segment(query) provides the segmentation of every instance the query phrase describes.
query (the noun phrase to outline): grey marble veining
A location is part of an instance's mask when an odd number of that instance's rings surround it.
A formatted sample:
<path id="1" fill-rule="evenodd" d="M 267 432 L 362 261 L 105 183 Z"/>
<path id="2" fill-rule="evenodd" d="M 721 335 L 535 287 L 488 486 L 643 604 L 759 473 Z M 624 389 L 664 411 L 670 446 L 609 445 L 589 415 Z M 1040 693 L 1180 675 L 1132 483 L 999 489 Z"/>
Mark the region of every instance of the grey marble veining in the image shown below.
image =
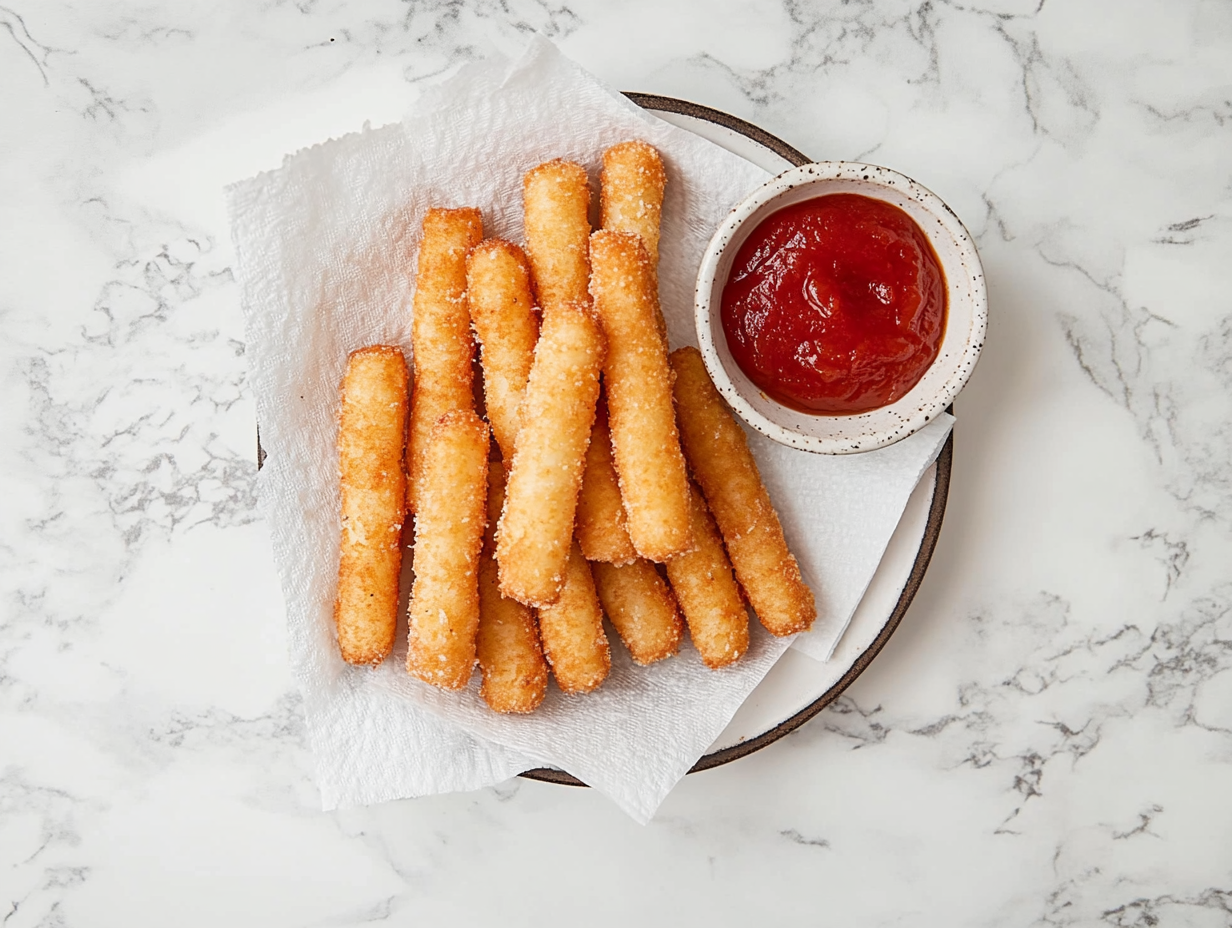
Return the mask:
<path id="1" fill-rule="evenodd" d="M 1002 925 L 1228 925 L 1232 918 L 1232 284 L 1232 6 L 1222 0 L 1035 0 L 808 2 L 331 2 L 96 4 L 11 0 L 0 7 L 0 352 L 5 389 L 0 474 L 0 919 L 7 928 L 46 925 L 339 925 L 444 921 L 626 924 L 630 921 Z M 981 364 L 959 401 L 953 486 L 940 545 L 918 598 L 886 650 L 842 699 L 791 737 L 738 763 L 685 780 L 649 827 L 636 827 L 594 794 L 516 780 L 493 790 L 320 814 L 300 707 L 284 668 L 281 603 L 255 503 L 253 414 L 220 185 L 276 164 L 283 153 L 362 123 L 392 119 L 423 83 L 537 29 L 613 86 L 686 97 L 746 117 L 817 158 L 869 159 L 913 176 L 947 200 L 977 237 L 990 285 L 991 331 Z"/>

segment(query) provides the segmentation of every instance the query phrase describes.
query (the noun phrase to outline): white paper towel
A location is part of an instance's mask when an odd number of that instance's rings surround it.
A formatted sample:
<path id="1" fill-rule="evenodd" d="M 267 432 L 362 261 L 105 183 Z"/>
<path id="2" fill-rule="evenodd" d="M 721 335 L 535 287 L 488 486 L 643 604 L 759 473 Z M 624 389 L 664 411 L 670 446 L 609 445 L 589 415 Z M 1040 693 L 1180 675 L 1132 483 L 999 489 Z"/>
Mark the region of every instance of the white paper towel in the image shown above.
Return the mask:
<path id="1" fill-rule="evenodd" d="M 594 695 L 569 698 L 554 690 L 532 717 L 503 718 L 485 709 L 476 689 L 446 694 L 404 673 L 405 628 L 394 656 L 378 669 L 348 667 L 339 658 L 332 625 L 339 538 L 336 442 L 338 391 L 349 351 L 374 343 L 400 344 L 408 353 L 414 261 L 422 216 L 432 206 L 479 206 L 489 234 L 521 241 L 521 177 L 533 165 L 559 156 L 587 164 L 596 178 L 602 150 L 627 138 L 644 138 L 663 152 L 669 180 L 663 214 L 660 278 L 662 302 L 673 347 L 693 343 L 692 296 L 696 268 L 710 235 L 727 211 L 768 176 L 764 171 L 704 139 L 659 120 L 604 87 L 542 39 L 534 39 L 519 60 L 475 63 L 422 97 L 403 123 L 359 132 L 297 153 L 279 169 L 227 188 L 244 303 L 251 377 L 267 458 L 258 484 L 287 603 L 293 673 L 301 689 L 326 808 L 487 786 L 532 766 L 549 764 L 569 771 L 611 797 L 639 821 L 647 821 L 672 786 L 704 752 L 789 643 L 758 631 L 746 660 L 720 673 L 706 670 L 692 649 L 648 669 L 634 666 L 614 637 L 613 675 Z M 951 425 L 948 416 L 888 450 L 839 459 L 794 452 L 751 434 L 751 442 L 792 543 L 817 594 L 821 614 L 816 628 L 795 644 L 820 659 L 828 655 L 856 608 L 919 476 L 936 455 Z"/>

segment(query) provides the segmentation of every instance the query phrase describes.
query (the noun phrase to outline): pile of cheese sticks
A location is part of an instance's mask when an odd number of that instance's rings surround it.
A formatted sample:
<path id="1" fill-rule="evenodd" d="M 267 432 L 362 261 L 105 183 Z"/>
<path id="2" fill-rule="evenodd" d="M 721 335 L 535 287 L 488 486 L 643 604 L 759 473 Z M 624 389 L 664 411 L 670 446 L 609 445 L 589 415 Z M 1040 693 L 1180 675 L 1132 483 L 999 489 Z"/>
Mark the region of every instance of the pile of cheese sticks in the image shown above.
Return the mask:
<path id="1" fill-rule="evenodd" d="M 705 665 L 717 669 L 735 662 L 749 649 L 748 603 L 771 634 L 788 635 L 810 628 L 816 611 L 741 430 L 715 389 L 695 348 L 669 352 L 656 281 L 665 172 L 659 153 L 645 142 L 631 140 L 603 153 L 599 231 L 590 230 L 591 192 L 584 167 L 560 159 L 540 165 L 524 175 L 525 247 L 484 236 L 479 209 L 431 209 L 424 219 L 413 308 L 413 379 L 398 347 L 372 346 L 351 354 L 342 388 L 339 440 L 342 534 L 335 617 L 342 658 L 356 664 L 379 664 L 392 649 L 396 629 L 404 517 L 414 515 L 413 581 L 408 612 L 408 671 L 428 683 L 453 690 L 466 687 L 478 662 L 484 700 L 497 712 L 531 712 L 543 701 L 550 672 L 564 693 L 587 693 L 602 684 L 612 664 L 604 615 L 639 665 L 675 655 L 686 627 Z M 483 397 L 477 402 L 473 371 L 478 342 Z"/>

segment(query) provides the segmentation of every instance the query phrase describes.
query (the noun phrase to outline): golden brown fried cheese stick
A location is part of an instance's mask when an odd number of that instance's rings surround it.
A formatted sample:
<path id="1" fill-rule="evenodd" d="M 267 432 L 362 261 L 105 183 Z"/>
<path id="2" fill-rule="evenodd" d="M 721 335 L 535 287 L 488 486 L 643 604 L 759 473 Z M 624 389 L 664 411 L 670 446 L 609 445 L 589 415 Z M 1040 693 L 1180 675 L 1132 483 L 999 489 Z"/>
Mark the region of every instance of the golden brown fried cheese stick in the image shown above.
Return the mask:
<path id="1" fill-rule="evenodd" d="M 557 602 L 537 609 L 543 650 L 558 685 L 563 692 L 573 694 L 590 692 L 599 686 L 608 675 L 611 663 L 610 648 L 603 626 L 603 616 L 591 571 L 578 546 L 575 542 L 569 549 L 563 584 Z"/>
<path id="2" fill-rule="evenodd" d="M 449 690 L 466 687 L 476 661 L 476 636 L 479 619 L 478 567 L 486 520 L 487 473 L 490 439 L 487 425 L 471 410 L 456 410 L 441 417 L 432 430 L 424 458 L 419 506 L 415 518 L 415 571 L 408 616 L 408 671 L 426 682 Z"/>
<path id="3" fill-rule="evenodd" d="M 530 608 L 500 594 L 494 551 L 494 531 L 504 500 L 505 471 L 502 462 L 489 463 L 488 530 L 479 566 L 479 600 L 480 616 L 476 643 L 478 660 L 482 674 L 481 696 L 494 711 L 505 713 L 529 713 L 541 704 L 546 693 L 547 667 L 541 648 L 537 624 Z"/>
<path id="4" fill-rule="evenodd" d="M 605 351 L 603 333 L 588 306 L 571 302 L 544 307 L 542 328 L 521 408 L 520 421 L 496 546 L 501 592 L 525 604 L 539 606 L 553 603 L 559 594 L 572 541 L 576 504 L 599 391 L 599 377 Z"/>
<path id="5" fill-rule="evenodd" d="M 661 216 L 666 178 L 662 160 L 657 150 L 644 141 L 634 140 L 611 147 L 604 154 L 600 183 L 601 227 L 606 230 L 634 233 L 641 238 L 653 271 L 657 274 Z M 660 334 L 666 342 L 666 324 L 661 312 L 657 308 L 656 319 Z"/>
<path id="6" fill-rule="evenodd" d="M 467 298 L 472 323 L 480 345 L 485 405 L 492 431 L 505 460 L 512 461 L 518 425 L 518 411 L 530 369 L 539 327 L 531 292 L 529 263 L 519 246 L 491 238 L 474 247 L 467 259 Z"/>
<path id="7" fill-rule="evenodd" d="M 408 400 L 408 368 L 401 350 L 395 347 L 375 346 L 356 350 L 349 357 L 342 388 L 338 444 L 342 526 L 337 596 L 334 613 L 341 656 L 351 664 L 379 664 L 392 648 L 396 625 L 402 550 L 400 539 L 405 510 L 406 481 L 403 462 Z"/>
<path id="8" fill-rule="evenodd" d="M 652 266 L 657 268 L 660 236 L 660 224 L 666 177 L 661 157 L 654 147 L 643 141 L 633 140 L 612 147 L 604 152 L 600 196 L 602 229 L 633 233 L 641 238 Z"/>
<path id="9" fill-rule="evenodd" d="M 482 238 L 482 218 L 478 208 L 430 209 L 424 217 L 413 305 L 412 343 L 415 371 L 407 455 L 409 480 L 408 509 L 416 511 L 425 451 L 431 431 L 438 419 L 448 411 L 473 409 L 472 363 L 474 348 L 466 297 L 466 255 Z"/>
<path id="10" fill-rule="evenodd" d="M 692 640 L 706 666 L 715 669 L 734 663 L 747 652 L 749 645 L 748 613 L 736 582 L 718 530 L 701 494 L 696 487 L 691 485 L 691 515 L 695 548 L 666 562 L 666 570 L 671 587 L 687 622 Z"/>
<path id="11" fill-rule="evenodd" d="M 691 548 L 688 477 L 678 435 L 672 393 L 672 377 L 664 342 L 656 330 L 657 300 L 655 279 L 641 238 L 629 233 L 597 231 L 591 237 L 591 294 L 609 346 L 604 374 L 614 461 L 627 517 L 629 535 L 639 555 L 662 562 Z"/>
<path id="12" fill-rule="evenodd" d="M 622 566 L 600 562 L 593 563 L 592 570 L 597 591 L 604 610 L 636 662 L 646 665 L 673 655 L 678 651 L 683 632 L 683 623 L 673 594 L 650 561 L 641 558 Z"/>
<path id="13" fill-rule="evenodd" d="M 626 516 L 621 498 L 618 480 L 612 459 L 611 441 L 604 404 L 601 399 L 587 452 L 585 468 L 577 507 L 575 533 L 586 560 L 622 564 L 631 562 L 638 556 L 628 535 Z"/>
<path id="14" fill-rule="evenodd" d="M 588 253 L 590 190 L 586 171 L 581 165 L 557 159 L 537 166 L 525 175 L 523 189 L 525 236 L 539 305 L 544 308 L 566 302 L 586 302 L 589 273 Z"/>
<path id="15" fill-rule="evenodd" d="M 688 347 L 672 352 L 671 361 L 676 377 L 674 389 L 682 442 L 690 465 L 721 533 L 738 580 L 762 624 L 774 635 L 787 635 L 810 629 L 816 614 L 813 595 L 803 581 L 796 560 L 787 547 L 781 527 L 742 430 L 724 404 L 707 373 L 698 349 Z"/>

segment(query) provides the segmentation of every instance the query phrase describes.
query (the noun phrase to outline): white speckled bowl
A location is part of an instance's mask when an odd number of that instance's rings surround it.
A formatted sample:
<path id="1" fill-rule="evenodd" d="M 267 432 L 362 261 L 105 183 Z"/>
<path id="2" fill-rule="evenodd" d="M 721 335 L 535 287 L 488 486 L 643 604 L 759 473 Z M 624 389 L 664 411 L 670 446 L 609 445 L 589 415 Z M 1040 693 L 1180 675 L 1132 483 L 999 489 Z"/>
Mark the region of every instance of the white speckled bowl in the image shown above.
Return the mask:
<path id="1" fill-rule="evenodd" d="M 695 319 L 701 352 L 710 376 L 723 397 L 750 426 L 778 442 L 806 451 L 831 454 L 856 453 L 884 447 L 917 431 L 949 405 L 968 380 L 982 348 L 987 324 L 987 298 L 981 262 L 968 232 L 953 211 L 933 193 L 907 177 L 883 167 L 851 162 L 821 162 L 790 169 L 762 185 L 733 210 L 711 239 L 700 266 L 695 297 Z M 854 193 L 884 200 L 906 211 L 927 235 L 939 259 L 946 278 L 948 304 L 945 330 L 938 355 L 919 382 L 899 401 L 866 413 L 851 415 L 812 415 L 791 409 L 766 396 L 739 368 L 729 350 L 720 317 L 721 295 L 736 254 L 749 234 L 771 213 L 803 200 L 836 193 Z"/>

